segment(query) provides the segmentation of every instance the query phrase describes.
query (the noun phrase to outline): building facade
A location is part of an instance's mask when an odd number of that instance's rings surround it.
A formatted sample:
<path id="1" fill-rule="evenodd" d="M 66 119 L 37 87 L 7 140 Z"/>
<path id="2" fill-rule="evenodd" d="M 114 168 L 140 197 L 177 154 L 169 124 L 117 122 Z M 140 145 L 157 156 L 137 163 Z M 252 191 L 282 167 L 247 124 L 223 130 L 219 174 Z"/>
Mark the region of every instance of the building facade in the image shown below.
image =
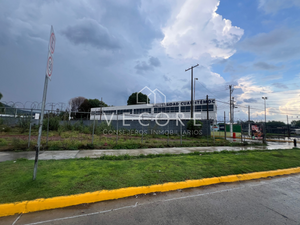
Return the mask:
<path id="1" fill-rule="evenodd" d="M 93 108 L 91 110 L 90 120 L 126 120 L 153 119 L 157 118 L 163 120 L 168 119 L 172 120 L 181 119 L 190 119 L 191 115 L 191 101 L 176 101 L 178 102 L 173 102 L 154 104 L 142 104 L 122 106 L 105 107 Z M 204 99 L 194 100 L 194 118 L 201 120 L 207 120 L 207 108 L 208 108 L 209 118 L 211 120 L 217 120 L 217 107 L 215 99 L 208 99 L 208 107 L 207 106 L 207 101 Z"/>

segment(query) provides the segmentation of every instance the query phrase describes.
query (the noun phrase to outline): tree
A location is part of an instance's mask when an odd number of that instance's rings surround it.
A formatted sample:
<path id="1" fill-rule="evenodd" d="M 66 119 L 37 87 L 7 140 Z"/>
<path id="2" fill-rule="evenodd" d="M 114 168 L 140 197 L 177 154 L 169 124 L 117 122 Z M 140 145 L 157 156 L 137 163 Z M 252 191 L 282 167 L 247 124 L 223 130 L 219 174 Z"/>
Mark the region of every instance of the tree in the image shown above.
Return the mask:
<path id="1" fill-rule="evenodd" d="M 77 112 L 79 108 L 86 98 L 79 96 L 80 97 L 76 97 L 69 100 L 69 104 L 71 105 L 71 111 L 76 112 Z"/>
<path id="2" fill-rule="evenodd" d="M 83 103 L 82 103 L 78 109 L 79 114 L 78 112 L 76 115 L 76 117 L 79 118 L 88 118 L 89 113 L 91 108 L 91 106 L 88 99 L 85 99 Z"/>
<path id="3" fill-rule="evenodd" d="M 142 93 L 134 92 L 136 93 L 132 93 L 129 97 L 127 102 L 127 106 L 128 105 L 143 104 L 150 103 L 150 100 L 147 95 L 146 95 Z M 138 94 L 138 98 L 137 100 L 137 96 Z"/>
<path id="4" fill-rule="evenodd" d="M 287 125 L 283 122 L 279 121 L 270 121 L 266 123 L 267 127 L 274 128 L 281 127 Z"/>
<path id="5" fill-rule="evenodd" d="M 101 101 L 98 99 L 90 99 L 88 100 L 91 108 L 102 107 L 108 107 L 108 105 L 102 101 Z"/>
<path id="6" fill-rule="evenodd" d="M 1 92 L 0 93 L 0 100 L 1 100 L 3 96 Z"/>
<path id="7" fill-rule="evenodd" d="M 300 127 L 300 120 L 297 121 L 295 120 L 291 122 L 291 125 L 294 127 Z"/>

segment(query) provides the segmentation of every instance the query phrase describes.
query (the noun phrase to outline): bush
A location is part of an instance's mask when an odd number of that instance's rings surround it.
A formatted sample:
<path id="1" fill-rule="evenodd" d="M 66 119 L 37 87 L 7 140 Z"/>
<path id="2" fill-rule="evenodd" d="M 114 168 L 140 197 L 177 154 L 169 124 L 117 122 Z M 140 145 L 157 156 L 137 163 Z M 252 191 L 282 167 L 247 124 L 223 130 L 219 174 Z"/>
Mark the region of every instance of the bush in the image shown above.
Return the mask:
<path id="1" fill-rule="evenodd" d="M 101 122 L 99 125 L 95 126 L 95 134 L 100 135 L 104 134 L 104 131 L 107 130 L 111 130 L 113 131 L 114 129 L 112 125 L 111 124 L 109 125 L 105 122 Z"/>
<path id="2" fill-rule="evenodd" d="M 12 139 L 12 143 L 14 150 L 19 150 L 28 148 L 27 147 L 27 143 L 28 145 L 27 141 L 24 141 L 20 139 L 14 138 Z"/>
<path id="3" fill-rule="evenodd" d="M 71 124 L 70 122 L 64 122 L 63 125 L 60 126 L 63 132 L 64 131 L 70 131 L 74 130 L 74 128 Z"/>
<path id="4" fill-rule="evenodd" d="M 203 125 L 201 121 L 197 120 L 193 121 L 195 120 L 190 120 L 189 122 L 188 120 L 187 126 L 187 130 L 191 131 L 192 132 L 188 135 L 195 137 L 197 136 L 201 136 L 202 134 L 202 129 Z M 195 125 L 196 123 L 196 127 Z"/>
<path id="5" fill-rule="evenodd" d="M 28 130 L 29 130 L 30 123 L 31 121 L 31 117 L 29 116 L 25 116 L 23 117 L 19 117 L 18 120 L 18 127 L 22 128 L 21 129 L 21 133 L 23 133 Z"/>
<path id="6" fill-rule="evenodd" d="M 0 139 L 0 146 L 6 146 L 8 143 L 5 139 L 1 138 Z"/>
<path id="7" fill-rule="evenodd" d="M 11 131 L 11 127 L 5 125 L 5 126 L 2 127 L 1 131 L 4 132 L 10 132 Z"/>
<path id="8" fill-rule="evenodd" d="M 50 117 L 49 120 L 49 130 L 56 131 L 58 131 L 60 118 L 58 117 Z M 48 117 L 46 114 L 43 121 L 43 130 L 47 131 L 48 121 Z"/>
<path id="9" fill-rule="evenodd" d="M 84 129 L 85 125 L 84 127 L 83 121 L 79 121 L 81 122 L 76 122 L 73 126 L 73 130 L 78 131 L 82 133 Z"/>

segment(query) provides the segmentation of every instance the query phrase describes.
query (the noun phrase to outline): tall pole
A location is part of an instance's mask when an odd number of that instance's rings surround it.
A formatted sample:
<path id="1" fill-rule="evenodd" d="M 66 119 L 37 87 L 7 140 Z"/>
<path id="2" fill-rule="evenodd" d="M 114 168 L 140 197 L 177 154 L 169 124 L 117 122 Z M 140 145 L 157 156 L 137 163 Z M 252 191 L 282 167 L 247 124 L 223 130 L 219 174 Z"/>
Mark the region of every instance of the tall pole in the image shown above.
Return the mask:
<path id="1" fill-rule="evenodd" d="M 287 116 L 287 123 L 288 133 L 288 137 L 290 137 L 289 123 L 288 118 L 288 114 Z"/>
<path id="2" fill-rule="evenodd" d="M 71 120 L 71 116 L 72 104 L 72 99 L 70 102 L 70 107 L 69 116 L 69 120 Z"/>
<path id="3" fill-rule="evenodd" d="M 55 40 L 56 40 L 53 28 L 53 26 L 51 26 L 50 37 L 48 49 L 48 53 L 46 70 L 44 86 L 42 103 L 41 110 L 41 115 L 39 123 L 39 131 L 38 136 L 37 147 L 36 151 L 34 168 L 33 179 L 34 181 L 36 178 L 37 169 L 38 163 L 38 158 L 40 149 L 41 139 L 42 130 L 44 113 L 46 100 L 48 83 L 48 80 L 51 79 L 53 68 L 53 61 L 52 59 L 55 47 Z"/>
<path id="4" fill-rule="evenodd" d="M 265 97 L 262 97 L 262 98 L 264 101 L 265 117 L 264 129 L 263 142 L 265 145 L 266 141 L 266 100 L 269 98 Z"/>
<path id="5" fill-rule="evenodd" d="M 209 120 L 209 113 L 208 106 L 209 108 L 208 99 L 208 95 L 206 95 L 207 111 L 207 120 Z"/>
<path id="6" fill-rule="evenodd" d="M 209 117 L 208 104 L 208 95 L 206 95 L 207 111 L 207 128 L 210 128 Z M 208 138 L 209 133 L 209 129 L 207 129 L 207 133 L 208 131 L 207 136 Z"/>
<path id="7" fill-rule="evenodd" d="M 33 179 L 34 181 L 36 178 L 36 176 L 38 164 L 38 159 L 40 148 L 41 139 L 42 129 L 44 113 L 46 99 L 47 93 L 48 81 L 49 79 L 47 75 L 45 75 L 45 79 L 43 95 L 42 104 L 41 115 L 39 125 L 38 139 L 37 144 L 37 148 L 35 158 L 34 170 Z"/>
<path id="8" fill-rule="evenodd" d="M 233 124 L 232 117 L 232 98 L 231 97 L 232 93 L 234 90 L 232 87 L 232 85 L 229 85 L 230 95 L 230 135 L 232 138 L 233 134 L 233 129 L 232 122 Z"/>
<path id="9" fill-rule="evenodd" d="M 248 105 L 248 134 L 249 138 L 251 135 L 250 122 L 250 105 Z"/>
<path id="10" fill-rule="evenodd" d="M 193 104 L 194 106 L 193 99 L 193 68 L 194 68 L 200 65 L 198 64 L 196 65 L 191 67 L 185 70 L 186 71 L 191 70 L 191 119 L 193 119 L 193 112 L 194 114 L 193 109 Z"/>
<path id="11" fill-rule="evenodd" d="M 225 137 L 225 141 L 226 139 L 226 114 L 224 110 L 224 128 L 225 136 L 224 134 Z"/>
<path id="12" fill-rule="evenodd" d="M 194 102 L 196 98 L 195 97 L 195 84 L 196 82 L 195 81 L 199 79 L 198 78 L 194 78 L 194 100 Z M 196 112 L 195 107 L 195 103 L 194 106 L 194 112 Z"/>

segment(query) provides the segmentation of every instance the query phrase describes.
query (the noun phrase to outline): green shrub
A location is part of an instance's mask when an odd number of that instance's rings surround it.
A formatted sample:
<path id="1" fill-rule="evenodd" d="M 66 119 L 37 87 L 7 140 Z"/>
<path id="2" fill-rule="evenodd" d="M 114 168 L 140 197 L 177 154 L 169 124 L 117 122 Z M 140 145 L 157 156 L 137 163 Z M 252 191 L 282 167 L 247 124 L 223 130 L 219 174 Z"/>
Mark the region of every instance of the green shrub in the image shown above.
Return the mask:
<path id="1" fill-rule="evenodd" d="M 11 131 L 11 127 L 10 127 L 6 125 L 4 125 L 1 129 L 2 132 L 10 132 Z"/>
<path id="2" fill-rule="evenodd" d="M 91 134 L 91 132 L 90 127 L 86 126 L 84 126 L 83 131 L 83 133 L 87 134 Z"/>
<path id="3" fill-rule="evenodd" d="M 0 138 L 0 146 L 6 146 L 8 144 L 7 140 L 6 140 L 2 138 Z"/>
<path id="4" fill-rule="evenodd" d="M 64 131 L 73 131 L 74 129 L 74 128 L 70 122 L 65 122 L 60 126 L 63 130 Z"/>
<path id="5" fill-rule="evenodd" d="M 195 137 L 197 136 L 201 136 L 202 134 L 202 129 L 203 125 L 201 121 L 197 120 L 193 121 L 195 120 L 190 120 L 189 122 L 188 120 L 187 126 L 187 130 L 191 131 L 190 132 L 189 136 Z"/>
<path id="6" fill-rule="evenodd" d="M 76 122 L 73 126 L 73 130 L 78 131 L 82 133 L 84 129 L 85 125 L 84 127 L 83 121 L 79 121 L 81 122 Z"/>
<path id="7" fill-rule="evenodd" d="M 22 117 L 19 117 L 18 120 L 18 127 L 21 128 L 21 133 L 25 133 L 24 132 L 29 130 L 29 128 L 31 120 L 31 116 L 26 116 Z"/>
<path id="8" fill-rule="evenodd" d="M 60 119 L 59 117 L 50 117 L 49 120 L 49 130 L 56 131 L 57 131 L 59 127 L 59 123 Z M 43 121 L 43 130 L 47 130 L 48 122 L 48 117 L 46 114 L 45 117 Z"/>
<path id="9" fill-rule="evenodd" d="M 105 130 L 110 131 L 114 131 L 114 129 L 112 125 L 111 124 L 109 125 L 105 122 L 101 122 L 99 125 L 95 126 L 95 134 L 100 135 L 104 134 L 104 132 Z"/>
<path id="10" fill-rule="evenodd" d="M 28 145 L 27 141 L 24 141 L 20 139 L 14 138 L 12 140 L 12 145 L 14 149 L 15 150 L 19 150 L 27 148 L 27 143 Z"/>

